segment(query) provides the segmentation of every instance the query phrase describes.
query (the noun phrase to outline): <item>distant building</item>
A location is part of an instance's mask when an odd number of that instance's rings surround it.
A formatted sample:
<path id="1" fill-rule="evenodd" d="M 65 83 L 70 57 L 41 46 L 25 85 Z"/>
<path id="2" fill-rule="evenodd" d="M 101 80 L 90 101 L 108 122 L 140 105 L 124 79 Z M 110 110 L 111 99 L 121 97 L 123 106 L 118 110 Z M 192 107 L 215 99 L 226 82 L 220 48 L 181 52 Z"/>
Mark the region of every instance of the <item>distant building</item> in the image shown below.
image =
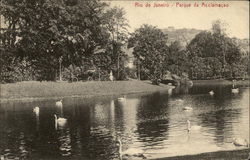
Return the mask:
<path id="1" fill-rule="evenodd" d="M 170 26 L 166 29 L 169 31 L 174 31 L 176 29 L 172 26 Z"/>

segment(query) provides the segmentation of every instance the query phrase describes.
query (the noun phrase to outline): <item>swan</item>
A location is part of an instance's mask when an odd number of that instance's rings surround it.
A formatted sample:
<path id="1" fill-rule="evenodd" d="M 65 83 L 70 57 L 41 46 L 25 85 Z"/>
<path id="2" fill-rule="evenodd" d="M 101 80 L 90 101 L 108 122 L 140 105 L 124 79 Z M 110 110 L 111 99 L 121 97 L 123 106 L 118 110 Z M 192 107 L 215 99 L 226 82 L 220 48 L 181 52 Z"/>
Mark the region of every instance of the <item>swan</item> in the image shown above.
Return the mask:
<path id="1" fill-rule="evenodd" d="M 247 140 L 246 139 L 238 138 L 234 138 L 233 140 L 233 144 L 236 146 L 247 146 L 248 148 L 249 145 Z"/>
<path id="2" fill-rule="evenodd" d="M 184 101 L 182 99 L 178 99 L 173 101 L 175 102 L 173 103 L 178 104 L 183 104 Z"/>
<path id="3" fill-rule="evenodd" d="M 201 128 L 201 126 L 191 126 L 191 123 L 188 119 L 187 122 L 187 129 L 189 133 L 191 130 L 200 130 Z"/>
<path id="4" fill-rule="evenodd" d="M 236 94 L 234 93 L 239 93 L 239 88 L 234 88 L 231 90 L 232 92 L 233 93 Z"/>
<path id="5" fill-rule="evenodd" d="M 56 116 L 58 115 L 54 114 L 55 120 L 55 124 L 57 125 L 58 124 L 60 126 L 64 126 L 66 124 L 67 120 L 67 119 L 59 117 Z"/>
<path id="6" fill-rule="evenodd" d="M 187 106 L 182 109 L 188 111 L 189 111 L 193 110 L 193 108 L 188 106 Z"/>
<path id="7" fill-rule="evenodd" d="M 62 105 L 62 100 L 58 101 L 56 103 L 57 108 L 58 107 L 62 107 L 63 103 Z"/>
<path id="8" fill-rule="evenodd" d="M 33 108 L 33 112 L 37 115 L 39 114 L 40 110 L 41 109 L 37 106 Z"/>
<path id="9" fill-rule="evenodd" d="M 214 95 L 214 91 L 212 89 L 209 93 L 210 95 Z"/>
<path id="10" fill-rule="evenodd" d="M 175 100 L 178 102 L 184 102 L 182 101 L 184 100 L 180 99 Z"/>
<path id="11" fill-rule="evenodd" d="M 121 97 L 119 97 L 118 100 L 120 101 L 124 101 L 125 99 L 125 97 L 123 96 Z"/>
<path id="12" fill-rule="evenodd" d="M 123 158 L 123 156 L 128 157 L 139 157 L 145 159 L 146 159 L 146 157 L 143 153 L 145 152 L 143 150 L 135 148 L 130 148 L 124 151 L 122 151 L 122 143 L 120 139 L 116 140 L 118 141 L 119 151 L 120 160 L 124 159 Z"/>
<path id="13" fill-rule="evenodd" d="M 184 101 L 182 99 L 178 99 L 175 101 L 182 103 Z"/>

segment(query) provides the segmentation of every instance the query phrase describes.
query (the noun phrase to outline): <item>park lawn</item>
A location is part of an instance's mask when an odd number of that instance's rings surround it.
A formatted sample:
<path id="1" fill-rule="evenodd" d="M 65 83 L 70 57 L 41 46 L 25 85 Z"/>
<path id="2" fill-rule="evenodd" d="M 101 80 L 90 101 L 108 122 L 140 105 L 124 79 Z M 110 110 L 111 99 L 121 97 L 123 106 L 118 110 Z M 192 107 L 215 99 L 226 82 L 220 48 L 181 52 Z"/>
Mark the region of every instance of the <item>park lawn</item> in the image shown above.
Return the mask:
<path id="1" fill-rule="evenodd" d="M 133 93 L 148 92 L 156 91 L 161 90 L 166 90 L 172 87 L 161 83 L 159 86 L 155 85 L 152 85 L 150 81 L 138 81 L 134 80 L 135 81 L 100 81 L 78 82 L 71 83 L 67 82 L 43 82 L 31 81 L 21 82 L 9 84 L 1 84 L 1 90 L 0 94 L 1 98 L 1 101 L 10 100 L 15 100 L 43 98 L 76 97 L 82 97 L 108 95 L 117 95 Z"/>
<path id="2" fill-rule="evenodd" d="M 71 83 L 67 82 L 49 82 L 27 81 L 15 83 L 4 84 L 0 84 L 0 95 L 1 101 L 12 100 L 20 100 L 48 98 L 79 97 L 99 96 L 104 95 L 117 95 L 134 93 L 149 92 L 161 90 L 166 90 L 173 87 L 162 84 L 158 85 L 152 85 L 150 81 L 139 81 L 134 80 L 130 81 L 100 81 L 78 82 Z M 222 80 L 194 80 L 194 85 L 228 85 L 232 84 L 232 81 Z M 243 81 L 235 81 L 236 85 L 244 85 L 249 86 L 249 80 Z"/>

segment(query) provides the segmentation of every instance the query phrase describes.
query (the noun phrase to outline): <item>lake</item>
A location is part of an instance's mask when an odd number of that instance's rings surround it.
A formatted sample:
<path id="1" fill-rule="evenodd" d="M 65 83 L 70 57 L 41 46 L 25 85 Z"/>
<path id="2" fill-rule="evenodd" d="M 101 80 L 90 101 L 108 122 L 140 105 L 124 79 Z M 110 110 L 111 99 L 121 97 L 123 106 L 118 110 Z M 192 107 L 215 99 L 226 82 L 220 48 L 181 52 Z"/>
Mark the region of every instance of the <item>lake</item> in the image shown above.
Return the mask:
<path id="1" fill-rule="evenodd" d="M 117 140 L 121 141 L 123 150 L 134 148 L 143 150 L 145 156 L 149 159 L 207 152 L 238 149 L 245 148 L 235 146 L 232 142 L 234 138 L 241 138 L 249 140 L 249 87 L 239 86 L 239 93 L 235 94 L 231 93 L 232 86 L 228 85 L 200 85 L 198 86 L 177 88 L 163 92 L 124 95 L 124 97 L 120 100 L 118 95 L 87 98 L 67 98 L 63 99 L 63 106 L 59 107 L 55 106 L 56 99 L 42 100 L 30 102 L 12 101 L 1 103 L 0 110 L 0 155 L 12 159 L 69 159 L 104 160 L 118 159 L 119 155 L 119 148 Z M 59 125 L 55 124 L 54 114 L 67 119 L 67 123 Z M 36 106 L 39 106 L 40 110 L 39 114 L 35 114 L 32 109 Z M 187 120 L 191 121 L 190 122 L 191 129 L 188 133 L 187 126 Z M 208 92 L 212 89 L 215 93 L 212 97 Z M 184 107 L 191 107 L 193 110 L 183 110 Z M 197 129 L 192 130 L 196 125 Z"/>

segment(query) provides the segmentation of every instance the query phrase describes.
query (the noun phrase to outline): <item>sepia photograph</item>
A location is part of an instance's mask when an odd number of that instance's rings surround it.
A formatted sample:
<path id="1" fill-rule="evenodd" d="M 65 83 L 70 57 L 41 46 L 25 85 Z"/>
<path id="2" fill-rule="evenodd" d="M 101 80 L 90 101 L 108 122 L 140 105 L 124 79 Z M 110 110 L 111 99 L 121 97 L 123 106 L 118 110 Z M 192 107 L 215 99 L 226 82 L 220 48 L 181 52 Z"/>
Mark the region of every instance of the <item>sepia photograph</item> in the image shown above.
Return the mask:
<path id="1" fill-rule="evenodd" d="M 249 0 L 167 0 L 163 1 L 159 0 L 0 0 L 0 160 L 140 160 L 144 159 L 153 160 L 250 160 L 250 122 L 249 115 L 250 98 L 249 27 Z"/>

